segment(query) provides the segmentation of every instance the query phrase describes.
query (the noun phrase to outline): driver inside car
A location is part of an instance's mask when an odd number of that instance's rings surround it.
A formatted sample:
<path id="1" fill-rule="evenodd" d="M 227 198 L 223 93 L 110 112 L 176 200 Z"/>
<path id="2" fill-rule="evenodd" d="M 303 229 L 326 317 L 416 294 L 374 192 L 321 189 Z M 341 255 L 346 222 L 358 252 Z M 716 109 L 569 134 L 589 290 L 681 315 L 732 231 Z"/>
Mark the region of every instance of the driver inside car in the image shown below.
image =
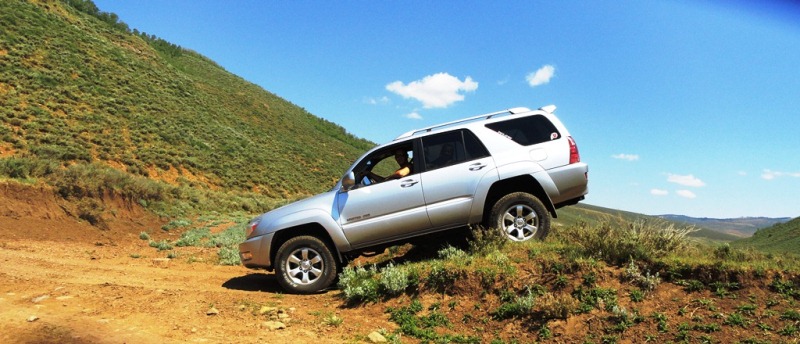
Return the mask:
<path id="1" fill-rule="evenodd" d="M 370 171 L 366 174 L 369 178 L 377 182 L 402 178 L 410 174 L 412 170 L 412 163 L 409 159 L 408 152 L 402 149 L 397 149 L 394 154 L 395 160 L 398 163 L 399 167 L 395 172 L 385 177 L 380 176 Z"/>

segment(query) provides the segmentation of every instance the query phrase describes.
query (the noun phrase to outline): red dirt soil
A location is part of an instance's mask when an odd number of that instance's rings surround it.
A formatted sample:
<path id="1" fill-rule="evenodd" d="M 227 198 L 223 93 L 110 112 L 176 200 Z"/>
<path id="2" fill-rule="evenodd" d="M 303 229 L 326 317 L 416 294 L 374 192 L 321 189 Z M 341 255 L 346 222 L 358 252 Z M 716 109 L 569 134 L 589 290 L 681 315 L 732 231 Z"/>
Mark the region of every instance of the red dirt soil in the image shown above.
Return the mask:
<path id="1" fill-rule="evenodd" d="M 288 295 L 281 292 L 272 274 L 249 270 L 239 266 L 214 265 L 215 249 L 186 248 L 176 259 L 167 259 L 138 237 L 140 232 L 154 233 L 153 240 L 176 240 L 180 233 L 165 233 L 159 229 L 165 222 L 135 205 L 116 200 L 107 200 L 104 205 L 111 215 L 104 217 L 109 229 L 102 230 L 76 218 L 71 204 L 44 187 L 32 187 L 0 181 L 0 343 L 179 343 L 190 342 L 213 343 L 283 343 L 337 343 L 363 337 L 381 328 L 394 329 L 380 308 L 343 308 L 337 291 L 308 296 Z M 286 329 L 269 330 L 264 323 L 272 319 L 285 323 Z M 338 326 L 325 325 L 325 319 L 334 315 L 345 320 Z M 261 315 L 264 306 L 274 308 Z M 213 307 L 218 314 L 207 315 Z"/>
<path id="2" fill-rule="evenodd" d="M 405 296 L 376 304 L 347 307 L 338 290 L 307 296 L 283 294 L 272 273 L 248 270 L 240 266 L 221 266 L 216 264 L 216 248 L 183 247 L 174 249 L 178 258 L 169 259 L 138 237 L 141 232 L 149 232 L 152 240 L 177 240 L 181 233 L 160 230 L 165 221 L 135 205 L 112 197 L 103 201 L 103 230 L 77 218 L 75 204 L 59 197 L 47 188 L 0 181 L 0 343 L 317 343 L 368 342 L 367 336 L 374 331 L 394 332 L 399 326 L 390 321 L 386 308 L 407 305 L 413 297 L 419 298 L 426 310 L 436 306 L 446 312 L 451 324 L 446 332 L 479 338 L 485 343 L 497 338 L 528 343 L 539 340 L 539 327 L 531 324 L 535 319 L 490 320 L 488 314 L 500 306 L 497 295 L 482 293 L 480 282 L 467 279 L 454 286 L 454 295 L 426 292 L 416 296 Z M 664 282 L 643 301 L 634 304 L 628 297 L 630 286 L 621 282 L 622 269 L 602 266 L 595 269 L 598 286 L 617 289 L 619 305 L 629 310 L 636 309 L 644 318 L 643 322 L 618 333 L 607 333 L 610 326 L 609 313 L 597 310 L 546 323 L 553 335 L 546 342 L 598 342 L 640 343 L 649 338 L 657 342 L 680 341 L 678 330 L 682 323 L 688 326 L 722 324 L 718 329 L 688 331 L 692 342 L 711 338 L 713 342 L 734 342 L 747 339 L 766 341 L 798 342 L 800 335 L 785 336 L 776 334 L 787 322 L 779 319 L 781 313 L 796 306 L 796 302 L 769 292 L 768 279 L 744 281 L 742 288 L 726 298 L 715 297 L 709 290 L 687 293 L 680 286 Z M 521 265 L 515 277 L 523 284 L 552 284 L 552 274 L 533 264 Z M 723 320 L 748 302 L 757 305 L 751 323 L 744 327 L 724 325 Z M 664 313 L 669 319 L 669 332 L 660 332 L 651 314 Z M 581 285 L 583 276 L 570 275 L 570 289 Z M 755 321 L 772 327 L 772 331 L 759 331 Z M 270 329 L 271 321 L 281 321 L 286 328 Z M 417 343 L 417 339 L 401 335 L 402 343 Z M 777 305 L 767 309 L 769 300 L 775 300 Z"/>

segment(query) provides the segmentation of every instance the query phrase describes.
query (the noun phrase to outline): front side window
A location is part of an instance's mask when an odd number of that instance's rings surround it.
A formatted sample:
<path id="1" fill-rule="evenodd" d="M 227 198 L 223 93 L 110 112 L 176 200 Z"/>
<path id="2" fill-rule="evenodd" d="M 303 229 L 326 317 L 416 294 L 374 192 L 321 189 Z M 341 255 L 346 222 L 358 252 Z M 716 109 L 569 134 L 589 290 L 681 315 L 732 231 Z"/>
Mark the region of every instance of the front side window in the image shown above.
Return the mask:
<path id="1" fill-rule="evenodd" d="M 415 173 L 413 164 L 413 145 L 409 142 L 403 144 L 391 146 L 373 153 L 362 161 L 353 171 L 356 177 L 357 182 L 362 186 L 368 185 L 394 179 L 398 179 Z"/>
<path id="2" fill-rule="evenodd" d="M 561 135 L 555 127 L 546 117 L 539 115 L 534 115 L 505 121 L 487 124 L 486 127 L 489 128 L 523 146 L 528 146 L 561 138 Z"/>

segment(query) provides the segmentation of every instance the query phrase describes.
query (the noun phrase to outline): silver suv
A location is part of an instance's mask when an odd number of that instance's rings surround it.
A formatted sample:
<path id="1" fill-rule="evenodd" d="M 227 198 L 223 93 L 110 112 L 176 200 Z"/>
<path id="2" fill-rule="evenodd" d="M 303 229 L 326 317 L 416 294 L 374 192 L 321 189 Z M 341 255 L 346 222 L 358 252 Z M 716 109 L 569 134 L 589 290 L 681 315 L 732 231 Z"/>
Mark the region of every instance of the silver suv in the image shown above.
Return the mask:
<path id="1" fill-rule="evenodd" d="M 554 114 L 556 106 L 550 105 L 532 111 L 526 108 L 516 108 L 473 117 L 408 132 L 390 142 L 374 148 L 355 161 L 335 186 L 329 191 L 262 214 L 250 223 L 243 243 L 239 247 L 241 260 L 247 268 L 275 269 L 279 284 L 288 292 L 313 293 L 329 287 L 348 260 L 366 252 L 375 252 L 393 244 L 434 232 L 475 224 L 502 231 L 510 240 L 519 241 L 545 238 L 550 228 L 550 217 L 556 217 L 556 208 L 580 202 L 588 192 L 588 166 L 581 162 L 575 141 Z"/>

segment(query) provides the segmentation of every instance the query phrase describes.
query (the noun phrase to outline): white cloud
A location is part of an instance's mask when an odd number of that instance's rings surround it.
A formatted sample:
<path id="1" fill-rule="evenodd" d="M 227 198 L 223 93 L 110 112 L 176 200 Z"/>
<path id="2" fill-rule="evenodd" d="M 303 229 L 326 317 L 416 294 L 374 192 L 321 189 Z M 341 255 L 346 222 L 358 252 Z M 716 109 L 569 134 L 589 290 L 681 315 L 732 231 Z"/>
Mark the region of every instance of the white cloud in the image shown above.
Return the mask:
<path id="1" fill-rule="evenodd" d="M 785 177 L 783 176 L 791 177 L 800 178 L 800 172 L 790 173 L 791 172 L 787 172 L 773 171 L 768 169 L 764 169 L 761 178 L 767 180 L 772 180 L 779 177 Z"/>
<path id="2" fill-rule="evenodd" d="M 411 119 L 420 120 L 423 118 L 420 114 L 415 111 L 415 112 L 410 113 L 405 115 L 404 117 Z"/>
<path id="3" fill-rule="evenodd" d="M 612 158 L 621 160 L 634 161 L 639 160 L 639 156 L 635 154 L 615 154 L 617 155 L 612 155 Z"/>
<path id="4" fill-rule="evenodd" d="M 371 105 L 382 105 L 389 104 L 390 102 L 389 98 L 385 96 L 384 96 L 380 98 L 366 98 L 364 99 L 364 103 Z"/>
<path id="5" fill-rule="evenodd" d="M 739 171 L 736 173 L 740 176 L 747 176 L 747 172 L 745 171 Z"/>
<path id="6" fill-rule="evenodd" d="M 545 65 L 534 72 L 531 73 L 526 76 L 526 79 L 531 87 L 535 87 L 541 85 L 549 83 L 550 79 L 554 76 L 555 72 L 555 67 L 551 65 Z"/>
<path id="7" fill-rule="evenodd" d="M 669 191 L 660 189 L 651 189 L 650 192 L 651 195 L 660 196 L 665 196 L 669 194 Z"/>
<path id="8" fill-rule="evenodd" d="M 693 199 L 697 197 L 692 191 L 686 190 L 677 190 L 676 193 L 680 196 L 686 198 Z"/>
<path id="9" fill-rule="evenodd" d="M 703 181 L 695 177 L 691 174 L 687 175 L 668 174 L 668 182 L 674 183 L 685 186 L 694 187 L 702 187 L 706 185 Z"/>
<path id="10" fill-rule="evenodd" d="M 420 80 L 411 82 L 407 85 L 400 81 L 396 81 L 386 85 L 386 89 L 407 99 L 412 98 L 422 102 L 424 108 L 445 108 L 456 102 L 464 100 L 464 96 L 461 92 L 470 92 L 475 91 L 478 87 L 478 83 L 474 81 L 469 76 L 463 81 L 446 73 L 439 73 L 427 76 Z"/>

